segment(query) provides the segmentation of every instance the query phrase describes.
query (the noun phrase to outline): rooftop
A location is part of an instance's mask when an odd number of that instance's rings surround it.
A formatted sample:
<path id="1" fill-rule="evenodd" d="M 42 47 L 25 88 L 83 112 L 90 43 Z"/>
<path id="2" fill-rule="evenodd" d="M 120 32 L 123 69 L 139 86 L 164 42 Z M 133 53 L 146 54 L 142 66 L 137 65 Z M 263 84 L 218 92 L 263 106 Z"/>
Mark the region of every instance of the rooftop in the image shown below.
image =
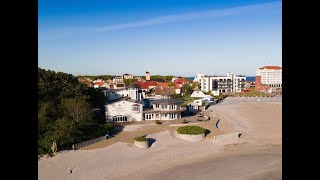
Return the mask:
<path id="1" fill-rule="evenodd" d="M 278 66 L 265 66 L 258 69 L 261 69 L 259 70 L 266 69 L 282 69 L 282 67 Z"/>
<path id="2" fill-rule="evenodd" d="M 150 103 L 152 104 L 180 104 L 184 101 L 181 100 L 173 99 L 158 99 L 160 100 L 155 100 Z"/>

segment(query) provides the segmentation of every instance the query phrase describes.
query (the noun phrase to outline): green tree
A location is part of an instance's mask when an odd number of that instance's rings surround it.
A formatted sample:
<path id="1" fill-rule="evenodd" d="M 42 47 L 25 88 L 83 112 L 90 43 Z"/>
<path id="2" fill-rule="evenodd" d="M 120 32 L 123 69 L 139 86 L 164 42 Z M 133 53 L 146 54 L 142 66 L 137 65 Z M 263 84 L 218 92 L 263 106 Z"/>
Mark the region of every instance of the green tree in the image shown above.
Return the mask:
<path id="1" fill-rule="evenodd" d="M 65 116 L 74 121 L 80 124 L 92 123 L 92 113 L 91 109 L 89 105 L 86 101 L 86 98 L 82 96 L 83 97 L 78 97 L 71 99 L 64 99 L 62 103 L 62 107 L 64 111 Z"/>
<path id="2" fill-rule="evenodd" d="M 189 86 L 191 85 L 187 83 L 182 85 L 182 90 L 181 88 L 182 93 L 189 95 L 193 92 L 193 90 L 191 86 Z"/>

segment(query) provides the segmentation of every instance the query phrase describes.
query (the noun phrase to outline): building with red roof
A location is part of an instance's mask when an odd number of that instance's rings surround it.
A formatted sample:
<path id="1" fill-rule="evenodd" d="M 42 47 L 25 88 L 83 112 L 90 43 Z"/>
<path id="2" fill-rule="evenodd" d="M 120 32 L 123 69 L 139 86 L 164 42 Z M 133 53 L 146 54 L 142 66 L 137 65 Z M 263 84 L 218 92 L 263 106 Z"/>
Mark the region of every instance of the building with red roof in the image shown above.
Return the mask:
<path id="1" fill-rule="evenodd" d="M 262 88 L 263 89 L 267 89 L 267 86 L 271 88 L 271 90 L 277 89 L 278 88 L 282 88 L 282 67 L 278 66 L 263 66 L 265 67 L 258 68 L 256 71 L 256 80 L 255 85 L 257 90 Z"/>

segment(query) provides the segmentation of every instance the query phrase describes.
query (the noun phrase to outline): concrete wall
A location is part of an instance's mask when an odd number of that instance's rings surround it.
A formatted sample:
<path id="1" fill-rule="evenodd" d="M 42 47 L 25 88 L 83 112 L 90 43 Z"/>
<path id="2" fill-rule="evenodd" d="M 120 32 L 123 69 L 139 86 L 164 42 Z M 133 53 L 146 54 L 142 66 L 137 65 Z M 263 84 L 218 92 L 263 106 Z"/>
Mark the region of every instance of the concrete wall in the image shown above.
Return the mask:
<path id="1" fill-rule="evenodd" d="M 237 139 L 239 138 L 239 134 L 238 132 L 234 132 L 232 133 L 228 133 L 214 136 L 214 138 L 213 142 L 224 142 Z"/>
<path id="2" fill-rule="evenodd" d="M 136 147 L 141 148 L 149 148 L 149 144 L 148 141 L 134 141 Z"/>
<path id="3" fill-rule="evenodd" d="M 205 137 L 205 133 L 197 135 L 180 134 L 179 134 L 178 132 L 178 135 L 181 139 L 186 140 L 192 142 L 198 142 L 202 141 Z"/>

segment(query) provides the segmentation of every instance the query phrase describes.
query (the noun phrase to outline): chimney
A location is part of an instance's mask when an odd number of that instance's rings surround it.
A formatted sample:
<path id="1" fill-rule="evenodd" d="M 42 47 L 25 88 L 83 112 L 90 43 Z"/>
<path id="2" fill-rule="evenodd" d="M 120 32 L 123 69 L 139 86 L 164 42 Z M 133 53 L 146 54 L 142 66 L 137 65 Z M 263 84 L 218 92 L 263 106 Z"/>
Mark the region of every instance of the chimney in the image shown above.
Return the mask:
<path id="1" fill-rule="evenodd" d="M 147 70 L 146 75 L 146 81 L 149 81 L 150 79 L 150 74 Z"/>

